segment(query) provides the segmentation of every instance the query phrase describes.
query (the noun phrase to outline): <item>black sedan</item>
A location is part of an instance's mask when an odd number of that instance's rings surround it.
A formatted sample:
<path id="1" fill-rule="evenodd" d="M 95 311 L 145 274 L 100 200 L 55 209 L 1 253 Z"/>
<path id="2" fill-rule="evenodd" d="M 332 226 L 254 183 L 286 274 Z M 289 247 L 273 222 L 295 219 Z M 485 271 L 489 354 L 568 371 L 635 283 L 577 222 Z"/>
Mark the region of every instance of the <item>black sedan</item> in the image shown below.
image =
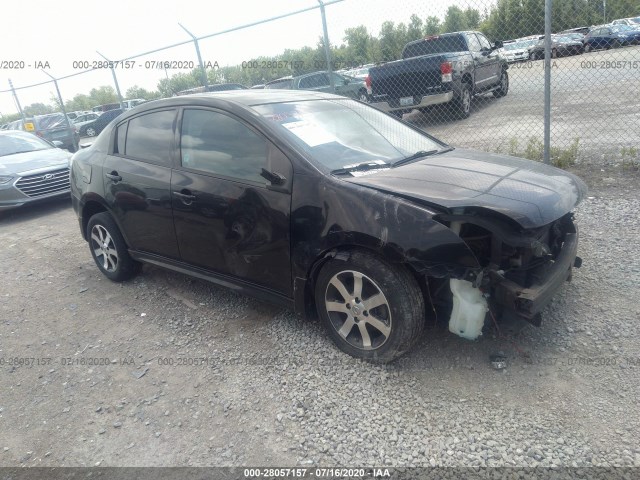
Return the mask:
<path id="1" fill-rule="evenodd" d="M 582 40 L 572 36 L 558 35 L 551 35 L 551 58 L 557 58 L 563 56 L 582 54 L 584 51 L 584 46 Z M 529 57 L 531 60 L 544 59 L 544 54 L 545 42 L 544 37 L 540 37 L 537 44 L 536 44 L 529 49 Z"/>
<path id="2" fill-rule="evenodd" d="M 112 109 L 114 110 L 109 110 L 103 113 L 94 121 L 81 126 L 79 132 L 80 136 L 87 136 L 92 137 L 97 135 L 101 133 L 104 128 L 113 120 L 125 111 L 121 109 Z"/>
<path id="3" fill-rule="evenodd" d="M 517 158 L 449 147 L 420 130 L 358 101 L 334 95 L 308 92 L 246 90 L 171 98 L 152 102 L 126 113 L 102 133 L 91 146 L 74 155 L 71 176 L 72 199 L 80 230 L 99 269 L 112 281 L 122 281 L 139 273 L 141 262 L 165 267 L 293 308 L 298 314 L 318 314 L 336 345 L 349 354 L 372 361 L 387 362 L 408 351 L 421 336 L 427 311 L 445 310 L 451 333 L 475 340 L 491 316 L 517 315 L 537 325 L 543 308 L 580 263 L 576 257 L 578 236 L 571 212 L 585 194 L 585 184 L 574 175 L 546 165 Z"/>

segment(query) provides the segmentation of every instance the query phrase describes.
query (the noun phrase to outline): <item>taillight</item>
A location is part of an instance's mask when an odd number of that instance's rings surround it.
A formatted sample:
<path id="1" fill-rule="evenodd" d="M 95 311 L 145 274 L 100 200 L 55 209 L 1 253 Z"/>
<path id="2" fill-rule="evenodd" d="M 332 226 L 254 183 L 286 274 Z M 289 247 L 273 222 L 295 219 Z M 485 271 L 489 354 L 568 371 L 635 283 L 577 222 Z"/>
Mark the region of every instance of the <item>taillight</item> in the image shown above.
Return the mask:
<path id="1" fill-rule="evenodd" d="M 445 62 L 441 63 L 440 68 L 442 76 L 442 82 L 450 82 L 452 81 L 452 77 L 453 67 L 452 63 L 447 61 L 448 62 Z"/>
<path id="2" fill-rule="evenodd" d="M 369 75 L 368 74 L 365 78 L 365 85 L 367 90 L 367 94 L 372 95 L 372 84 L 371 79 Z"/>

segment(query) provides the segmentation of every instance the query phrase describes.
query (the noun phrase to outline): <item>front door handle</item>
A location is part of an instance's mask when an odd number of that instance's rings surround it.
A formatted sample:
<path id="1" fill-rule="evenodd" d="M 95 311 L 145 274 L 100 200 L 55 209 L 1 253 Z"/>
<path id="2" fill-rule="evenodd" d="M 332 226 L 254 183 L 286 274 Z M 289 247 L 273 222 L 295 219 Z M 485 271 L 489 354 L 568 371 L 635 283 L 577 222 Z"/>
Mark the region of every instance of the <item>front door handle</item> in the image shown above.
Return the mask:
<path id="1" fill-rule="evenodd" d="M 107 178 L 115 183 L 122 181 L 122 177 L 120 175 L 119 176 L 117 171 L 113 171 L 110 173 L 105 174 L 106 178 Z"/>
<path id="2" fill-rule="evenodd" d="M 192 194 L 189 190 L 183 190 L 180 192 L 173 191 L 174 196 L 178 197 L 185 205 L 190 205 L 196 200 L 196 196 Z"/>

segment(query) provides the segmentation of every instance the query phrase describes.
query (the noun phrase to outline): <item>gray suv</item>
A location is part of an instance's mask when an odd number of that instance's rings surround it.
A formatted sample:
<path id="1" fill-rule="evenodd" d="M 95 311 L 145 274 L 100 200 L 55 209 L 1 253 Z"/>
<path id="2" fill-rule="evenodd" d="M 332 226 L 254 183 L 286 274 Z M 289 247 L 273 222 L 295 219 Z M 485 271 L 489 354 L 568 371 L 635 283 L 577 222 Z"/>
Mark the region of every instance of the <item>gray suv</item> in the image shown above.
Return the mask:
<path id="1" fill-rule="evenodd" d="M 65 148 L 72 153 L 77 152 L 80 138 L 76 127 L 61 113 L 52 113 L 54 114 L 38 115 L 27 118 L 23 121 L 19 120 L 10 123 L 8 129 L 26 131 L 35 135 L 49 142 L 61 142 L 61 148 Z"/>
<path id="2" fill-rule="evenodd" d="M 285 77 L 271 81 L 264 86 L 265 89 L 282 89 L 305 90 L 327 93 L 332 93 L 356 99 L 365 102 L 369 101 L 365 81 L 332 72 L 321 71 L 294 77 Z M 333 78 L 333 88 L 330 79 L 330 74 Z"/>

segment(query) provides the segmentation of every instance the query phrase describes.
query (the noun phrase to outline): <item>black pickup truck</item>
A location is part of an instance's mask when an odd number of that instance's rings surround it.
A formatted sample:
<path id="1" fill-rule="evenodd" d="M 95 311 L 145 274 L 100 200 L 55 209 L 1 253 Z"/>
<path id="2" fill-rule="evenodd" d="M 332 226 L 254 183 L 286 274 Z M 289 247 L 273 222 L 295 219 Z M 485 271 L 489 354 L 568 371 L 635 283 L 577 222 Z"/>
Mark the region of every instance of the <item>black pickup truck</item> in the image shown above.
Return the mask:
<path id="1" fill-rule="evenodd" d="M 422 108 L 440 104 L 449 104 L 453 113 L 460 118 L 467 118 L 470 114 L 472 97 L 477 94 L 492 92 L 494 96 L 499 97 L 506 95 L 509 87 L 507 60 L 497 50 L 503 46 L 501 42 L 491 43 L 481 32 L 467 31 L 426 37 L 409 43 L 404 47 L 401 60 L 389 62 L 370 68 L 366 82 L 372 106 L 399 116 L 416 108 Z"/>

